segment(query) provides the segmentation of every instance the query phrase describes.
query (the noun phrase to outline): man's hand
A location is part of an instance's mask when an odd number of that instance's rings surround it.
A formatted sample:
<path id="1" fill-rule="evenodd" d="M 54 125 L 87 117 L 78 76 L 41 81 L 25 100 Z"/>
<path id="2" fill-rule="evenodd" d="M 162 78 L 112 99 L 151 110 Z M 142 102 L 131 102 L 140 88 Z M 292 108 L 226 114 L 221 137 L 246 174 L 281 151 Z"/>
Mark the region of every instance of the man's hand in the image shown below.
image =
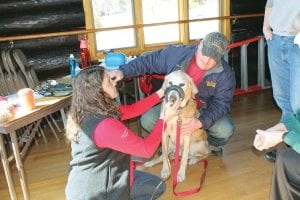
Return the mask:
<path id="1" fill-rule="evenodd" d="M 200 120 L 196 118 L 189 118 L 189 122 L 181 125 L 181 134 L 191 134 L 198 129 L 202 128 L 202 124 Z"/>
<path id="2" fill-rule="evenodd" d="M 109 76 L 110 76 L 112 80 L 117 81 L 118 81 L 122 80 L 124 76 L 122 71 L 120 70 L 110 70 L 107 72 Z"/>
<path id="3" fill-rule="evenodd" d="M 263 24 L 263 33 L 267 41 L 268 40 L 272 40 L 272 30 L 269 22 L 269 18 L 272 12 L 272 8 L 270 7 L 266 7 L 265 10 L 265 12 Z"/>
<path id="4" fill-rule="evenodd" d="M 300 49 L 300 32 L 295 36 L 294 43 L 298 45 Z"/>
<path id="5" fill-rule="evenodd" d="M 267 29 L 263 29 L 263 32 L 266 40 L 272 40 L 272 30 L 269 28 L 265 28 Z"/>

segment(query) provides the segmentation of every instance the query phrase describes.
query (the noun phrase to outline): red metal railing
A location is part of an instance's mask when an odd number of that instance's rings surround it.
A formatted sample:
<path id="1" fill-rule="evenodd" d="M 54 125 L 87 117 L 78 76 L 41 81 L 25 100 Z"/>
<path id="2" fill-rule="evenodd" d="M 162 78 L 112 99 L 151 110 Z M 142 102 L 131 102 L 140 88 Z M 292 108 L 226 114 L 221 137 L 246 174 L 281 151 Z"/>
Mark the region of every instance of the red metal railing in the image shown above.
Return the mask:
<path id="1" fill-rule="evenodd" d="M 254 92 L 256 92 L 263 89 L 270 88 L 265 86 L 265 59 L 264 42 L 264 38 L 261 36 L 258 36 L 251 38 L 237 42 L 228 45 L 228 49 L 232 49 L 240 47 L 241 49 L 241 79 L 241 86 L 240 88 L 236 88 L 235 93 L 235 95 L 239 95 Z M 248 66 L 247 47 L 250 43 L 257 42 L 258 40 L 258 67 L 257 65 L 258 71 L 258 79 L 257 84 L 249 86 L 248 83 Z"/>

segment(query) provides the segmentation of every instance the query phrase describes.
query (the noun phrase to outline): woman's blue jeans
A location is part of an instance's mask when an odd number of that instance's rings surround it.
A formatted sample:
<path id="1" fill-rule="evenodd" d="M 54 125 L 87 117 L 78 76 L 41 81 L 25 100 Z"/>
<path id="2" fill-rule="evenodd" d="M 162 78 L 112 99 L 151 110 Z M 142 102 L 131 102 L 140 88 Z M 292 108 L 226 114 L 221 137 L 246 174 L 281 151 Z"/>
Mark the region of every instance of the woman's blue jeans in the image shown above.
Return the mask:
<path id="1" fill-rule="evenodd" d="M 233 122 L 230 116 L 227 114 L 217 121 L 216 121 L 214 125 L 207 130 L 208 132 L 208 141 L 210 145 L 217 146 L 222 146 L 226 144 L 232 135 L 234 131 L 234 127 Z M 158 119 L 160 115 L 160 109 L 161 105 L 159 104 L 158 104 L 151 109 L 143 115 L 142 114 L 141 120 L 141 124 L 144 129 L 150 133 L 154 125 Z"/>
<path id="2" fill-rule="evenodd" d="M 152 200 L 156 199 L 164 193 L 166 189 L 166 184 L 162 180 L 160 177 L 153 175 L 152 174 L 137 170 L 135 170 L 134 173 L 134 181 L 131 190 L 131 200 Z"/>
<path id="3" fill-rule="evenodd" d="M 270 69 L 274 99 L 282 112 L 281 120 L 285 119 L 300 109 L 300 50 L 298 45 L 294 44 L 294 36 L 280 36 L 273 33 L 273 40 L 267 40 L 268 50 L 268 60 Z"/>

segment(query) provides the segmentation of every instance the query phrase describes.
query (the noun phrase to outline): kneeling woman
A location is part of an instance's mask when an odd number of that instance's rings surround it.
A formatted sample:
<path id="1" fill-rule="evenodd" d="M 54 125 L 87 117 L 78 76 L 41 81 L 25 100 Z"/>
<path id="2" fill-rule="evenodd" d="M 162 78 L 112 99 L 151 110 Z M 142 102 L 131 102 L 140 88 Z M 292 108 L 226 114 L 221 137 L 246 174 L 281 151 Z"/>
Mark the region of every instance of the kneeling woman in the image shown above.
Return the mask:
<path id="1" fill-rule="evenodd" d="M 130 187 L 130 155 L 148 158 L 152 156 L 156 150 L 161 140 L 163 129 L 167 127 L 164 121 L 176 114 L 175 109 L 164 108 L 165 112 L 162 112 L 151 133 L 144 139 L 138 136 L 126 127 L 121 120 L 124 120 L 139 116 L 158 103 L 159 103 L 164 91 L 160 90 L 146 98 L 132 105 L 124 105 L 119 107 L 114 99 L 117 97 L 116 82 L 111 79 L 105 69 L 101 67 L 95 66 L 81 71 L 74 80 L 72 101 L 68 117 L 67 130 L 66 129 L 68 139 L 72 142 L 71 146 L 72 150 L 72 159 L 70 163 L 71 170 L 70 171 L 66 188 L 66 197 L 68 200 L 107 199 L 117 200 L 126 199 L 157 199 L 165 190 L 165 185 L 159 177 L 137 170 L 134 173 L 134 181 L 132 187 Z"/>

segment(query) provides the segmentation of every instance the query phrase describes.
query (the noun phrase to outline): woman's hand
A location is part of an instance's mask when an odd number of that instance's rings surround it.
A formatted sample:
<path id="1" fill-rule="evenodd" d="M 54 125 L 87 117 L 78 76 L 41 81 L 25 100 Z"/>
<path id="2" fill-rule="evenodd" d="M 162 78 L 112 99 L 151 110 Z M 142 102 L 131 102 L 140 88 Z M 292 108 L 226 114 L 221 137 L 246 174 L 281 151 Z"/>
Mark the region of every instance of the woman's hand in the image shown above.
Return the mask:
<path id="1" fill-rule="evenodd" d="M 157 91 L 156 92 L 160 99 L 161 98 L 164 96 L 164 90 L 162 88 Z"/>
<path id="2" fill-rule="evenodd" d="M 255 148 L 261 151 L 267 149 L 277 145 L 278 144 L 284 140 L 282 138 L 285 131 L 279 130 L 274 130 L 270 131 L 266 130 L 267 131 L 261 130 L 256 130 L 257 133 L 255 137 L 254 142 L 253 144 Z"/>
<path id="3" fill-rule="evenodd" d="M 274 126 L 267 129 L 266 131 L 282 131 L 287 132 L 288 131 L 284 124 L 283 123 L 279 123 L 275 125 Z"/>

